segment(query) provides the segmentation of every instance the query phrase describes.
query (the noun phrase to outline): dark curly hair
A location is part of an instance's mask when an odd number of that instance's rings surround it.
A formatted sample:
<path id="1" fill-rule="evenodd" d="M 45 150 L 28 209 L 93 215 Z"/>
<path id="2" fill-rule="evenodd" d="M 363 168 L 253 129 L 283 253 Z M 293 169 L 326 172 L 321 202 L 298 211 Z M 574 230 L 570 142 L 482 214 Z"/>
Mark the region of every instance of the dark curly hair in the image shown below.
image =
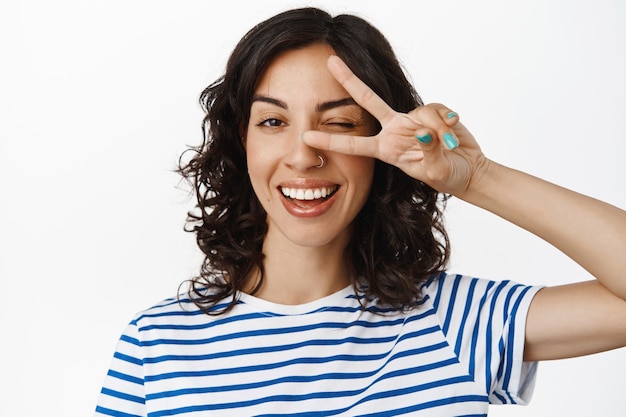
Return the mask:
<path id="1" fill-rule="evenodd" d="M 248 285 L 247 278 L 256 267 L 262 273 L 256 291 L 263 281 L 263 260 L 262 245 L 267 229 L 265 212 L 253 190 L 248 176 L 245 150 L 242 141 L 242 135 L 248 123 L 253 93 L 260 77 L 273 58 L 282 53 L 314 44 L 328 44 L 356 74 L 396 111 L 407 112 L 423 104 L 415 90 L 406 77 L 387 39 L 373 26 L 361 18 L 351 15 L 332 16 L 317 8 L 303 8 L 283 12 L 257 25 L 242 38 L 230 56 L 224 75 L 205 89 L 200 96 L 200 102 L 207 115 L 203 119 L 204 141 L 199 147 L 191 149 L 192 157 L 187 161 L 181 160 L 179 172 L 194 184 L 197 200 L 197 210 L 188 213 L 187 230 L 196 233 L 197 242 L 205 257 L 199 276 L 191 280 L 188 296 L 207 314 L 219 314 L 229 310 L 236 304 L 238 292 Z M 354 275 L 361 278 L 353 283 L 355 290 L 364 289 L 367 297 L 377 297 L 384 303 L 397 308 L 409 308 L 420 298 L 420 284 L 445 268 L 449 257 L 449 242 L 441 218 L 445 197 L 421 181 L 411 178 L 395 167 L 376 160 L 371 194 L 355 219 L 354 236 L 345 251 Z M 226 308 L 215 308 L 216 304 L 230 297 Z"/>

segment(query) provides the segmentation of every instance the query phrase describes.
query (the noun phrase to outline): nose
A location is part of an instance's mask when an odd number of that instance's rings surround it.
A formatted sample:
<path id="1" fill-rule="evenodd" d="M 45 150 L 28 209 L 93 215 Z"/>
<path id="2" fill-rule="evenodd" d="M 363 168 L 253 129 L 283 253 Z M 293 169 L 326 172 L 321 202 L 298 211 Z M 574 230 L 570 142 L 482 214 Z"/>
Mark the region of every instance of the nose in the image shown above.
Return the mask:
<path id="1" fill-rule="evenodd" d="M 288 153 L 285 157 L 284 162 L 289 168 L 300 171 L 305 171 L 312 168 L 320 168 L 320 160 L 321 151 L 309 146 L 302 141 L 301 137 L 302 133 L 300 131 L 295 138 L 292 138 L 293 145 Z"/>

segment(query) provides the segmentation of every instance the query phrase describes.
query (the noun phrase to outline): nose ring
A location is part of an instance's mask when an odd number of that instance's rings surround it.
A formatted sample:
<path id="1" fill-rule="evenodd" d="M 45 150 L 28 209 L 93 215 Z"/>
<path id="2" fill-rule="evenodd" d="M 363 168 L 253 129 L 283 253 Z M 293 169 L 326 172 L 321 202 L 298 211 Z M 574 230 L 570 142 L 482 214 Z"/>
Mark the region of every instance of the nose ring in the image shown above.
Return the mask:
<path id="1" fill-rule="evenodd" d="M 320 161 L 320 164 L 315 166 L 317 168 L 321 168 L 325 166 L 325 160 L 321 155 L 317 155 Z"/>

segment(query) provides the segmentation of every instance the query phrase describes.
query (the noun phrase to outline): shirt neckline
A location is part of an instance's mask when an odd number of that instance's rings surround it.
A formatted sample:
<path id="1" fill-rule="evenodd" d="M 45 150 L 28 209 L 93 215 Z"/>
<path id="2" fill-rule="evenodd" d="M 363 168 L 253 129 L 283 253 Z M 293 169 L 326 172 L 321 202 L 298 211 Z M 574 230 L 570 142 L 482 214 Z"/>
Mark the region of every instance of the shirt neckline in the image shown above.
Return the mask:
<path id="1" fill-rule="evenodd" d="M 282 315 L 301 315 L 324 310 L 330 307 L 345 304 L 343 300 L 347 297 L 354 294 L 352 284 L 336 292 L 308 303 L 291 305 L 272 302 L 262 299 L 246 293 L 240 292 L 239 297 L 239 301 L 263 313 Z"/>

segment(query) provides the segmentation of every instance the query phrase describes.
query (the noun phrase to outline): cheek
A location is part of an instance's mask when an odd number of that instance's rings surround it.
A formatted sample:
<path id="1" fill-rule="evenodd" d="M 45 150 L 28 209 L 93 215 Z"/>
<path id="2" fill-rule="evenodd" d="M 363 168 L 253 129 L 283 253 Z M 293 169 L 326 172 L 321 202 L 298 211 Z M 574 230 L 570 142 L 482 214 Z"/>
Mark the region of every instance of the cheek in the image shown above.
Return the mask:
<path id="1" fill-rule="evenodd" d="M 254 146 L 246 146 L 246 157 L 249 177 L 254 190 L 258 198 L 262 201 L 268 198 L 263 196 L 268 193 L 269 181 L 272 168 L 272 160 L 271 153 L 258 148 Z"/>
<path id="2" fill-rule="evenodd" d="M 259 159 L 258 155 L 252 154 L 249 152 L 247 152 L 247 160 L 248 174 L 255 189 L 256 189 L 256 184 L 260 179 L 263 175 L 263 164 L 259 163 Z"/>
<path id="3" fill-rule="evenodd" d="M 356 171 L 357 175 L 361 177 L 363 181 L 371 183 L 372 181 L 374 171 L 375 161 L 373 158 L 365 157 L 354 157 L 357 158 L 353 163 L 354 165 L 354 170 Z"/>
<path id="4" fill-rule="evenodd" d="M 369 195 L 373 180 L 375 161 L 373 158 L 361 157 L 346 157 L 345 160 L 338 162 L 346 168 L 346 173 L 350 172 L 351 182 L 355 185 L 357 193 L 364 199 Z"/>

